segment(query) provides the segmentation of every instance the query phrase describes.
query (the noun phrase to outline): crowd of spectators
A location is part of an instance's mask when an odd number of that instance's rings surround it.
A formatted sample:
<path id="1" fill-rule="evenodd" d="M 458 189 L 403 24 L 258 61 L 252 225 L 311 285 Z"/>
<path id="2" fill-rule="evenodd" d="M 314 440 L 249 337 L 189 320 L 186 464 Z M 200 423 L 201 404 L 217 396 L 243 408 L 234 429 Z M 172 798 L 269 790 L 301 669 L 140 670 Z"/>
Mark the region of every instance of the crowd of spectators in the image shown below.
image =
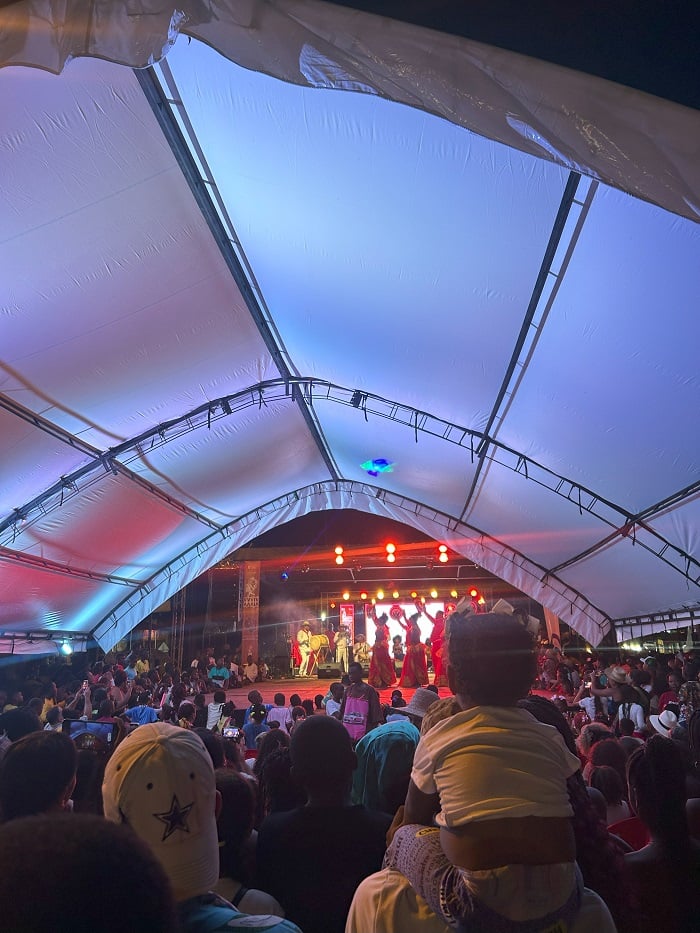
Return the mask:
<path id="1" fill-rule="evenodd" d="M 364 679 L 362 665 L 351 663 L 347 675 L 311 700 L 260 689 L 259 668 L 242 709 L 231 700 L 232 668 L 209 654 L 182 672 L 168 663 L 152 667 L 145 654 L 94 664 L 78 681 L 39 683 L 0 691 L 0 891 L 22 891 L 32 883 L 30 867 L 61 859 L 61 870 L 52 874 L 54 916 L 50 920 L 30 897 L 14 898 L 6 929 L 95 929 L 95 914 L 71 898 L 94 869 L 85 852 L 97 851 L 100 824 L 115 854 L 131 841 L 129 873 L 143 880 L 125 893 L 136 916 L 147 882 L 154 894 L 141 916 L 150 930 L 263 929 L 273 933 L 404 933 L 478 929 L 535 933 L 564 922 L 572 933 L 688 933 L 699 928 L 700 896 L 700 663 L 695 652 L 617 659 L 573 658 L 550 646 L 537 651 L 525 629 L 508 615 L 454 616 L 447 635 L 449 690 L 419 686 L 408 702 L 397 688 L 386 705 Z"/>

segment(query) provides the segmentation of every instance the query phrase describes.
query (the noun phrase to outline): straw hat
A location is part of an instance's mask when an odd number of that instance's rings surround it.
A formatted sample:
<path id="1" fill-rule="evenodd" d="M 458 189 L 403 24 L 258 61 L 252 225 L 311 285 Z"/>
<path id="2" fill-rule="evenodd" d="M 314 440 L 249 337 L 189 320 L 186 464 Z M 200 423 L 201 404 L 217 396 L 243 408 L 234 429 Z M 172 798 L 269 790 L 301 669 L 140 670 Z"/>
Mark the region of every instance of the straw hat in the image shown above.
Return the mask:
<path id="1" fill-rule="evenodd" d="M 678 724 L 677 716 L 670 709 L 666 709 L 658 715 L 652 715 L 648 717 L 651 724 L 658 733 L 665 737 L 670 738 L 671 734 Z"/>
<path id="2" fill-rule="evenodd" d="M 393 708 L 392 712 L 410 715 L 422 720 L 425 713 L 433 704 L 439 700 L 439 696 L 431 690 L 426 689 L 421 687 L 416 689 L 412 699 L 406 706 Z"/>
<path id="3" fill-rule="evenodd" d="M 604 673 L 608 681 L 614 684 L 620 685 L 629 683 L 628 675 L 624 668 L 616 666 L 612 666 L 605 669 Z"/>

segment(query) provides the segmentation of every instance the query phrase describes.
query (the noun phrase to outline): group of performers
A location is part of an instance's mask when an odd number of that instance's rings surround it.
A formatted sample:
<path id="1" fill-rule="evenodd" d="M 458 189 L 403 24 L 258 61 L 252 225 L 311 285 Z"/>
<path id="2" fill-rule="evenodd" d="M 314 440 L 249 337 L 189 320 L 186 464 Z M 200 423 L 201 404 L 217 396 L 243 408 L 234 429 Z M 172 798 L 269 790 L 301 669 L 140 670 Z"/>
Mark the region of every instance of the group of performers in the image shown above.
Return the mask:
<path id="1" fill-rule="evenodd" d="M 440 610 L 432 617 L 420 600 L 415 600 L 416 611 L 409 618 L 403 609 L 397 605 L 391 608 L 391 616 L 405 632 L 405 653 L 403 648 L 401 636 L 395 636 L 390 651 L 390 635 L 387 613 L 378 614 L 374 605 L 368 608 L 368 614 L 375 626 L 374 644 L 370 647 L 364 635 L 358 635 L 355 642 L 351 644 L 351 635 L 346 625 L 340 625 L 337 631 L 330 629 L 319 635 L 313 635 L 309 621 L 302 622 L 295 639 L 291 639 L 291 668 L 301 677 L 313 676 L 319 663 L 333 658 L 343 674 L 347 673 L 351 651 L 353 660 L 369 667 L 368 682 L 380 690 L 399 682 L 400 687 L 418 687 L 428 684 L 426 645 L 422 642 L 419 621 L 421 615 L 425 615 L 432 624 L 430 640 L 431 657 L 435 684 L 439 686 L 447 685 L 444 661 L 445 621 L 444 611 Z"/>

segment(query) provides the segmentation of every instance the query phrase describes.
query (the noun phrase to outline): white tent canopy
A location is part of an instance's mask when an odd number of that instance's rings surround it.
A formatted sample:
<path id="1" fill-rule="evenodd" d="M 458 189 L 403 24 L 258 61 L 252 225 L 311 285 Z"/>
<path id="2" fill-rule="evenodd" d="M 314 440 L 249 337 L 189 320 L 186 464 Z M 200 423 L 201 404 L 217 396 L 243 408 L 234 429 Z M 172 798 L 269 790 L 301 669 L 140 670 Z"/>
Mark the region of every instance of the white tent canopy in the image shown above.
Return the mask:
<path id="1" fill-rule="evenodd" d="M 108 649 L 168 597 L 250 538 L 312 510 L 347 508 L 398 519 L 440 540 L 533 597 L 597 645 L 613 625 L 620 639 L 684 625 L 700 610 L 700 380 L 698 376 L 700 255 L 698 113 L 615 85 L 463 40 L 314 2 L 251 4 L 260 15 L 241 26 L 228 3 L 216 4 L 216 23 L 169 17 L 139 35 L 131 21 L 98 31 L 29 28 L 0 35 L 0 166 L 0 437 L 0 636 L 92 636 Z M 392 468 L 369 476 L 366 463 L 386 459 Z"/>

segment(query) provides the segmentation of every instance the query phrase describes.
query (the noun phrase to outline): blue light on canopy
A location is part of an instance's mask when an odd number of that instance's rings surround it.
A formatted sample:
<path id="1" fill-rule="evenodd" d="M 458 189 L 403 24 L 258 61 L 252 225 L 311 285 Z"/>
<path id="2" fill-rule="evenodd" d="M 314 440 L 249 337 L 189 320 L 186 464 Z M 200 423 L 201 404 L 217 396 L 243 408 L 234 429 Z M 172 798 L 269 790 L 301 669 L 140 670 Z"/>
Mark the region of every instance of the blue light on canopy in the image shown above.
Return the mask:
<path id="1" fill-rule="evenodd" d="M 381 473 L 389 473 L 393 472 L 393 462 L 382 458 L 369 460 L 361 464 L 361 468 L 365 470 L 370 476 L 376 477 Z"/>

